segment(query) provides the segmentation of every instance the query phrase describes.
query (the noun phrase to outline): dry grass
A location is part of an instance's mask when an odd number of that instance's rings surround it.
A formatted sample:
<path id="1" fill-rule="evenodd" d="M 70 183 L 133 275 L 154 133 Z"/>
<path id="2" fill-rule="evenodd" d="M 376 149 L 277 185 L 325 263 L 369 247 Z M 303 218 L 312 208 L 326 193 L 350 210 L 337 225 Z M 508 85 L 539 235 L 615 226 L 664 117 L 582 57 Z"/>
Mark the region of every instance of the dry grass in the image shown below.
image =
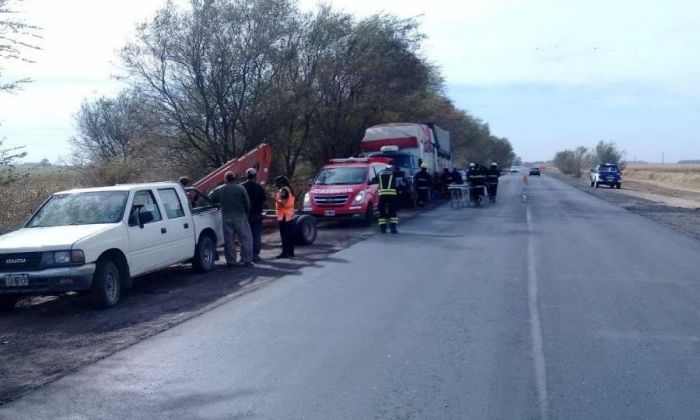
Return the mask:
<path id="1" fill-rule="evenodd" d="M 696 191 L 700 191 L 700 164 L 635 164 L 633 165 L 628 165 L 624 172 L 625 179 L 646 182 L 651 182 L 663 186 L 691 190 Z"/>
<path id="2" fill-rule="evenodd" d="M 72 171 L 58 170 L 53 172 L 31 172 L 27 174 L 18 181 L 8 186 L 0 186 L 0 195 L 3 199 L 3 204 L 0 208 L 0 234 L 19 228 L 44 201 L 54 192 L 87 185 L 84 176 Z"/>

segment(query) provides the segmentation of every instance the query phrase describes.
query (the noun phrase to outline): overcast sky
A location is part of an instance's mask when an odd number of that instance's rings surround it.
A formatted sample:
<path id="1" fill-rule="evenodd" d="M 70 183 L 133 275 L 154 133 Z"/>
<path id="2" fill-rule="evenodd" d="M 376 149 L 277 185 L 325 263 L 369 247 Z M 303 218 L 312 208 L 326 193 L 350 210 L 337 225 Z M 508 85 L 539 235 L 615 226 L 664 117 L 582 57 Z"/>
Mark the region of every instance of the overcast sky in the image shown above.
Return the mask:
<path id="1" fill-rule="evenodd" d="M 551 159 L 556 150 L 584 145 L 591 146 L 601 139 L 614 140 L 627 152 L 627 158 L 659 162 L 664 152 L 666 161 L 700 158 L 700 26 L 696 23 L 700 12 L 700 2 L 689 0 L 674 1 L 554 0 L 333 0 L 331 4 L 362 17 L 377 12 L 420 17 L 426 36 L 424 55 L 442 68 L 450 95 L 459 106 L 488 122 L 496 135 L 509 137 L 517 152 L 527 160 Z M 134 25 L 150 17 L 163 0 L 27 0 L 22 4 L 26 20 L 43 28 L 42 51 L 31 54 L 35 65 L 8 65 L 4 72 L 36 80 L 15 96 L 0 95 L 0 135 L 7 137 L 7 145 L 26 145 L 30 162 L 46 157 L 53 160 L 71 153 L 67 140 L 75 131 L 73 116 L 83 99 L 116 92 L 120 85 L 111 78 L 117 71 L 116 51 L 133 32 Z M 302 7 L 313 8 L 317 0 L 301 0 Z"/>

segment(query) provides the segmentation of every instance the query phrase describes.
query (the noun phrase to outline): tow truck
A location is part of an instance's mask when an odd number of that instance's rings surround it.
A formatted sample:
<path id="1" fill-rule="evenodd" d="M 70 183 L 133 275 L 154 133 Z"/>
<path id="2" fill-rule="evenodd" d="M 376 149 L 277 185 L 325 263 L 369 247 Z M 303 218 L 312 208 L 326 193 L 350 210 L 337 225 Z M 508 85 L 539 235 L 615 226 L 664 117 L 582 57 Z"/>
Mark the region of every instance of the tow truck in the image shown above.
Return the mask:
<path id="1" fill-rule="evenodd" d="M 236 178 L 242 178 L 248 168 L 255 168 L 257 172 L 256 181 L 264 187 L 268 183 L 270 169 L 272 162 L 272 147 L 266 143 L 262 143 L 244 155 L 230 160 L 223 165 L 196 182 L 187 191 L 191 202 L 209 205 L 213 205 L 205 194 L 217 186 L 225 183 L 225 176 L 226 172 L 232 172 Z M 294 220 L 297 245 L 312 245 L 317 236 L 317 229 L 316 220 L 312 215 L 296 213 Z M 275 209 L 264 210 L 266 228 L 276 224 Z"/>

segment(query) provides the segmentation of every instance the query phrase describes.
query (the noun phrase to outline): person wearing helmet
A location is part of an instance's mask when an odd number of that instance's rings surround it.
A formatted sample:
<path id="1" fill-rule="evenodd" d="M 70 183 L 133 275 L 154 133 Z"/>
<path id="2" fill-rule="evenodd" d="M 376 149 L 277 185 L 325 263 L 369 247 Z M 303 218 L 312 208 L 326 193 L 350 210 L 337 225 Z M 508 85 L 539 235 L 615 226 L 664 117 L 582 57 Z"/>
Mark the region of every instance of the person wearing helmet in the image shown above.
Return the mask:
<path id="1" fill-rule="evenodd" d="M 242 186 L 235 182 L 235 175 L 229 170 L 225 175 L 225 183 L 212 191 L 209 197 L 215 203 L 221 204 L 222 222 L 225 246 L 225 257 L 228 267 L 236 266 L 236 253 L 234 241 L 234 236 L 238 235 L 240 242 L 240 256 L 244 266 L 248 266 L 252 265 L 252 236 L 248 219 L 250 212 L 250 202 L 247 192 Z"/>
<path id="2" fill-rule="evenodd" d="M 392 234 L 398 233 L 397 229 L 398 221 L 398 194 L 397 183 L 400 177 L 393 166 L 388 166 L 380 172 L 378 176 L 379 186 L 378 192 L 379 200 L 379 218 L 378 222 L 381 233 L 386 233 L 388 224 Z"/>
<path id="3" fill-rule="evenodd" d="M 496 162 L 493 162 L 487 172 L 487 187 L 489 199 L 491 202 L 495 202 L 498 188 L 499 180 L 500 175 L 501 177 L 501 172 Z"/>
<path id="4" fill-rule="evenodd" d="M 421 170 L 414 176 L 414 180 L 416 187 L 418 195 L 418 201 L 419 205 L 423 206 L 429 202 L 430 192 L 432 185 L 432 178 L 428 170 L 428 165 L 424 162 L 420 164 Z"/>
<path id="5" fill-rule="evenodd" d="M 274 179 L 275 186 L 279 191 L 272 196 L 276 204 L 276 211 L 282 244 L 282 252 L 275 258 L 293 258 L 295 245 L 294 238 L 294 219 L 295 199 L 293 190 L 289 181 L 286 176 L 279 176 Z"/>
<path id="6" fill-rule="evenodd" d="M 480 177 L 479 179 L 480 172 L 478 166 L 473 162 L 469 164 L 469 169 L 467 173 L 467 179 L 469 186 L 470 201 L 475 204 L 479 206 L 481 200 L 482 190 L 481 192 L 482 187 L 480 185 Z"/>
<path id="7" fill-rule="evenodd" d="M 248 219 L 252 235 L 253 245 L 253 261 L 258 263 L 261 259 L 260 257 L 261 247 L 261 236 L 263 224 L 263 209 L 267 200 L 265 189 L 261 185 L 256 182 L 257 176 L 257 170 L 253 168 L 246 169 L 246 176 L 247 180 L 241 184 L 245 189 L 250 200 L 250 213 Z"/>

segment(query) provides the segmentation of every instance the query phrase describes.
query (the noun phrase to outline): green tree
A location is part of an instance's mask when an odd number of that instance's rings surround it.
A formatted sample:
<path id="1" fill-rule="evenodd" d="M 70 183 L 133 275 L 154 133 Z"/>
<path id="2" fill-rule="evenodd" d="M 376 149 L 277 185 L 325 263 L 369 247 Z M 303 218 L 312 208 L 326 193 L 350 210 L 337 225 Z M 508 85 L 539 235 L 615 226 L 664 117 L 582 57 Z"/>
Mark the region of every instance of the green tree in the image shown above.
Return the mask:
<path id="1" fill-rule="evenodd" d="M 40 48 L 35 43 L 39 37 L 38 33 L 40 28 L 29 24 L 22 20 L 17 18 L 17 12 L 12 6 L 12 0 L 0 0 L 0 60 L 5 61 L 18 61 L 32 62 L 26 55 L 26 50 L 35 50 Z M 14 92 L 24 84 L 31 81 L 26 78 L 7 81 L 3 81 L 1 77 L 4 66 L 0 61 L 0 93 L 5 92 Z"/>

